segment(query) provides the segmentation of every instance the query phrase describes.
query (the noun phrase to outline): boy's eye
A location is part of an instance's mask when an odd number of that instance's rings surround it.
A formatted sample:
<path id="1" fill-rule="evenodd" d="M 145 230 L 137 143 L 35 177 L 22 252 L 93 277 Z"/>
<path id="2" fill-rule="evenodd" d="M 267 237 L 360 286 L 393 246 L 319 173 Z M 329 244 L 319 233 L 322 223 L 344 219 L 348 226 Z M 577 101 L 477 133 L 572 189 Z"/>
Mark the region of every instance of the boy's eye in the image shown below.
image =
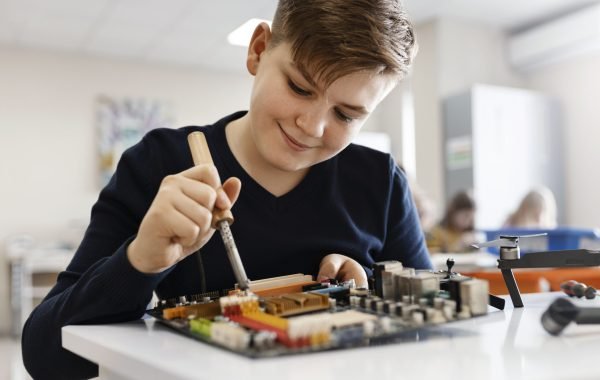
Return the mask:
<path id="1" fill-rule="evenodd" d="M 308 96 L 312 94 L 310 92 L 303 89 L 298 86 L 293 82 L 290 80 L 288 80 L 288 85 L 293 91 L 299 95 L 304 96 Z"/>
<path id="2" fill-rule="evenodd" d="M 335 113 L 337 117 L 341 120 L 346 123 L 349 123 L 353 121 L 354 119 L 354 118 L 347 115 L 338 109 L 335 109 Z"/>

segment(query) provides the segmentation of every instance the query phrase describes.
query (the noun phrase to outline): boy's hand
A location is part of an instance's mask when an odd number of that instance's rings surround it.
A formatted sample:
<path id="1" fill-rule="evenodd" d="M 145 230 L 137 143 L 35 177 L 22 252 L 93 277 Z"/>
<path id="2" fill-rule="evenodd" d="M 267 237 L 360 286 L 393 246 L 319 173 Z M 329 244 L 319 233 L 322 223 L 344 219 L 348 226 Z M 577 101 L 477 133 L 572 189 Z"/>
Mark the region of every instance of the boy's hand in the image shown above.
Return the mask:
<path id="1" fill-rule="evenodd" d="M 158 273 L 170 267 L 205 245 L 212 236 L 215 231 L 211 226 L 213 208 L 230 209 L 239 196 L 241 185 L 240 180 L 234 177 L 228 179 L 222 186 L 215 165 L 199 165 L 174 175 L 170 175 L 164 178 L 156 195 L 139 228 L 137 236 L 128 247 L 127 254 L 130 263 L 139 271 L 145 273 Z"/>
<path id="2" fill-rule="evenodd" d="M 368 288 L 368 283 L 366 273 L 362 266 L 356 261 L 349 257 L 339 254 L 329 254 L 323 258 L 320 264 L 319 272 L 317 277 L 317 281 L 328 279 L 335 279 L 343 281 L 347 281 L 354 278 L 357 288 Z"/>

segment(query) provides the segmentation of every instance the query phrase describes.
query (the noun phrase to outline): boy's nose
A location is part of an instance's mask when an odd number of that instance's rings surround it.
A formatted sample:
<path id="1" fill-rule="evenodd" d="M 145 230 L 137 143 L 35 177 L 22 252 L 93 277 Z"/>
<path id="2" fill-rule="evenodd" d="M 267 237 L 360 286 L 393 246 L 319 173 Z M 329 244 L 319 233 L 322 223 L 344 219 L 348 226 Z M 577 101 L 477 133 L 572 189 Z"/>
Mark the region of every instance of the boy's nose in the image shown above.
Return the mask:
<path id="1" fill-rule="evenodd" d="M 326 126 L 326 114 L 319 110 L 312 110 L 301 113 L 296 119 L 296 125 L 307 135 L 311 137 L 318 138 L 322 137 Z"/>

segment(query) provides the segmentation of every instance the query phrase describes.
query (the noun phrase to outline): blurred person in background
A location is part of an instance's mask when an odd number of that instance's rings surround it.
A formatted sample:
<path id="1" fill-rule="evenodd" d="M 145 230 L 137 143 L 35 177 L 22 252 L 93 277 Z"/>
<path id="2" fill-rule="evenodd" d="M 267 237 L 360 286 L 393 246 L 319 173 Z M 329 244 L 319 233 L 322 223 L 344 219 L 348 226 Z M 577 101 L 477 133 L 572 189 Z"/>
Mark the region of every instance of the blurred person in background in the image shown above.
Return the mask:
<path id="1" fill-rule="evenodd" d="M 442 252 L 466 252 L 475 250 L 470 245 L 477 243 L 481 240 L 475 230 L 474 225 L 476 209 L 476 203 L 470 191 L 460 191 L 454 195 L 449 204 L 442 220 L 427 233 L 427 244 L 428 248 L 431 253 Z"/>
<path id="2" fill-rule="evenodd" d="M 397 163 L 399 169 L 406 175 L 414 204 L 417 211 L 422 231 L 426 234 L 432 229 L 436 221 L 436 213 L 437 209 L 435 204 L 427 193 L 416 181 L 413 175 L 409 174 L 401 163 Z"/>
<path id="3" fill-rule="evenodd" d="M 426 234 L 434 227 L 436 218 L 436 208 L 434 203 L 424 190 L 417 184 L 409 178 L 409 182 L 412 193 L 413 198 L 423 232 Z"/>
<path id="4" fill-rule="evenodd" d="M 503 226 L 505 228 L 536 228 L 549 229 L 556 228 L 557 224 L 557 207 L 554 195 L 551 190 L 544 186 L 540 186 L 530 190 L 521 201 L 516 211 L 509 215 Z"/>

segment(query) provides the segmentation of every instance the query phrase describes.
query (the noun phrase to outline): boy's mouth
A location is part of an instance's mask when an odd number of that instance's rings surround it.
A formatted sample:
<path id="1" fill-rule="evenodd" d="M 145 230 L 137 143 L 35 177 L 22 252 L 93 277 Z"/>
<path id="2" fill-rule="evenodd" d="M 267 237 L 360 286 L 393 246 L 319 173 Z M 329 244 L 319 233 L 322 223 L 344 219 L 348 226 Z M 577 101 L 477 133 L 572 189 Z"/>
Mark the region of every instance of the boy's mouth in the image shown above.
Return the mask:
<path id="1" fill-rule="evenodd" d="M 311 147 L 301 143 L 296 140 L 285 132 L 281 125 L 278 125 L 282 134 L 283 137 L 286 142 L 293 150 L 300 151 L 305 151 L 311 148 Z"/>

